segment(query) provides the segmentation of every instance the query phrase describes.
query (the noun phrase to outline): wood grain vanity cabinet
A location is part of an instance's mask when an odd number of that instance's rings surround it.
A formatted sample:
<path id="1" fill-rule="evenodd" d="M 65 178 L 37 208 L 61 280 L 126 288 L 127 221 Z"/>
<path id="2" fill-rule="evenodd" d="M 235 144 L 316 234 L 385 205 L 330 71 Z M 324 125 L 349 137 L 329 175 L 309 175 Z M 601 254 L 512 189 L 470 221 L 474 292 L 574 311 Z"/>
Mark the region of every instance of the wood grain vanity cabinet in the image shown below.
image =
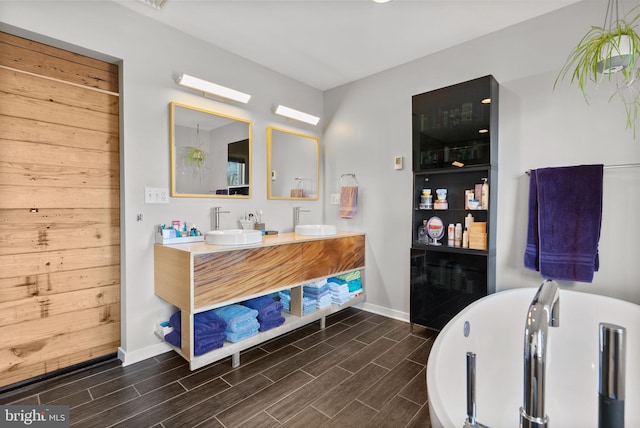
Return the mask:
<path id="1" fill-rule="evenodd" d="M 203 242 L 173 245 L 154 244 L 154 275 L 155 293 L 165 301 L 178 307 L 182 312 L 182 349 L 173 348 L 191 363 L 189 367 L 193 370 L 231 355 L 234 367 L 238 365 L 240 351 L 319 319 L 324 327 L 324 320 L 327 315 L 365 300 L 363 293 L 343 305 L 333 305 L 302 316 L 302 287 L 305 283 L 365 268 L 365 235 L 357 233 L 338 232 L 336 236 L 320 237 L 309 237 L 288 233 L 264 236 L 262 244 L 247 246 L 230 246 L 209 245 Z M 291 288 L 291 313 L 282 312 L 286 320 L 283 325 L 235 343 L 226 342 L 223 347 L 197 357 L 193 355 L 193 314 L 278 291 Z"/>

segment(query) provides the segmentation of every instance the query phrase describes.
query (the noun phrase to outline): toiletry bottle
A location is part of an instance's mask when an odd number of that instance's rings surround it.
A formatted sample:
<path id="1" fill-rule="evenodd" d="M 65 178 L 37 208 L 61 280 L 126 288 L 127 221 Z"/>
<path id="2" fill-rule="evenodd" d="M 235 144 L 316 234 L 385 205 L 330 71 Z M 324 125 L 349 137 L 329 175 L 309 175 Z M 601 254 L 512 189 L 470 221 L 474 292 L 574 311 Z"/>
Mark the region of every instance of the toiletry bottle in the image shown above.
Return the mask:
<path id="1" fill-rule="evenodd" d="M 457 223 L 455 226 L 455 234 L 454 241 L 455 247 L 461 247 L 462 245 L 462 227 L 461 223 Z"/>
<path id="2" fill-rule="evenodd" d="M 426 244 L 428 243 L 427 224 L 427 220 L 423 220 L 423 224 L 418 228 L 418 242 L 422 244 Z"/>
<path id="3" fill-rule="evenodd" d="M 483 178 L 484 182 L 482 186 L 481 201 L 481 206 L 484 210 L 488 209 L 489 205 L 489 189 L 488 182 L 487 178 Z"/>
<path id="4" fill-rule="evenodd" d="M 469 214 L 465 217 L 465 222 L 464 227 L 466 230 L 470 230 L 471 226 L 471 225 L 474 221 L 474 218 L 472 214 L 471 213 L 467 213 Z"/>
<path id="5" fill-rule="evenodd" d="M 448 246 L 449 246 L 453 247 L 455 243 L 455 225 L 453 224 L 449 224 L 448 227 Z"/>
<path id="6" fill-rule="evenodd" d="M 467 229 L 468 228 L 465 228 L 463 233 L 462 246 L 464 248 L 469 248 L 469 233 Z"/>

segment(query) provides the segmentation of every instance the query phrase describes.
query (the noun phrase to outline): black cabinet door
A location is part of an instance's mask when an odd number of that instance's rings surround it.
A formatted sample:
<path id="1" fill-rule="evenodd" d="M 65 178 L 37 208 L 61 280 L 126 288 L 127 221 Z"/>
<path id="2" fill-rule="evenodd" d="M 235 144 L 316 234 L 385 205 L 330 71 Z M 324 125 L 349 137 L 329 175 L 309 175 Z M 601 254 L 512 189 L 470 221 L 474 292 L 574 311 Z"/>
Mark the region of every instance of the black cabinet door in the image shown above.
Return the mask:
<path id="1" fill-rule="evenodd" d="M 450 252 L 445 248 L 440 251 L 431 251 L 420 248 L 411 248 L 410 322 L 434 329 L 439 330 L 459 312 L 472 302 L 487 295 L 487 256 L 482 254 L 473 254 Z"/>

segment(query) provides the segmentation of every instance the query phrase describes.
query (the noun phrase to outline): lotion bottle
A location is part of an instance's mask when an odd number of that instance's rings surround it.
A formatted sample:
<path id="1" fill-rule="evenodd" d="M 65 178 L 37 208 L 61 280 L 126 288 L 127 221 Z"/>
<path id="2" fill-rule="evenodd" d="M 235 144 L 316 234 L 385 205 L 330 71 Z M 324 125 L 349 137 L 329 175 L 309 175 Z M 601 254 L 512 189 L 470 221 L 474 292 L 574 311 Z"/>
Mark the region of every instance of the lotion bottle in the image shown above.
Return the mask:
<path id="1" fill-rule="evenodd" d="M 489 199 L 489 188 L 487 178 L 483 178 L 484 182 L 482 186 L 481 199 L 481 205 L 482 209 L 486 210 L 488 209 Z"/>

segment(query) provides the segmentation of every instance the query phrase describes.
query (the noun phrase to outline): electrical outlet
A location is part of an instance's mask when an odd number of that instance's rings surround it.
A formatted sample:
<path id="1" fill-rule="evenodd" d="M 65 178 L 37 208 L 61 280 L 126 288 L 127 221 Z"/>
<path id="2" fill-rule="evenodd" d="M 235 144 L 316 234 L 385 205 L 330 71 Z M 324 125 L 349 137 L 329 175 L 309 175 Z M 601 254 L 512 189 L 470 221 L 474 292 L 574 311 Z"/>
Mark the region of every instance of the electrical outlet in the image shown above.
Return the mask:
<path id="1" fill-rule="evenodd" d="M 331 198 L 330 203 L 332 205 L 339 205 L 340 203 L 340 194 L 331 194 Z"/>
<path id="2" fill-rule="evenodd" d="M 169 195 L 168 188 L 145 187 L 145 204 L 164 204 L 169 203 Z"/>

